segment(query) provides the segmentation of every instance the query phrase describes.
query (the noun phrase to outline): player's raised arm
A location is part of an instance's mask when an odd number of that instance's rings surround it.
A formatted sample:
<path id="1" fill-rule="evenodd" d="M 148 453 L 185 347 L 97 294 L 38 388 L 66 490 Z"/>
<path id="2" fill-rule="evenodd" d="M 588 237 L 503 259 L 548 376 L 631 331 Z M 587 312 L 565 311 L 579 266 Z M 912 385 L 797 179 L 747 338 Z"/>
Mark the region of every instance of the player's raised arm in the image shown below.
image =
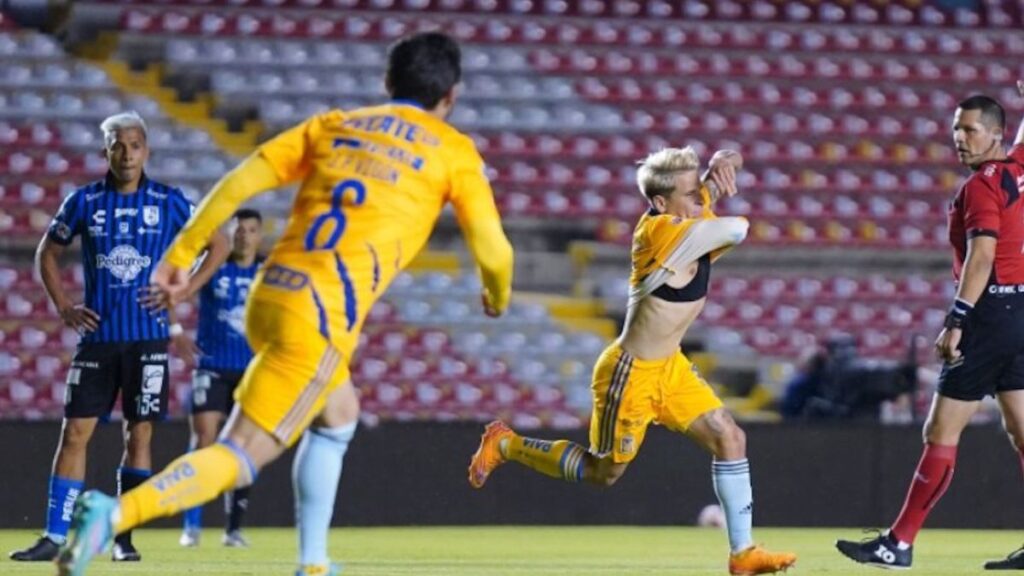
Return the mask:
<path id="1" fill-rule="evenodd" d="M 1015 140 L 1013 144 L 1016 145 L 1024 144 L 1024 118 L 1021 122 Z M 1024 80 L 1019 79 L 1017 82 L 1017 88 L 1019 93 L 1022 98 L 1024 98 Z"/>
<path id="2" fill-rule="evenodd" d="M 202 202 L 162 259 L 161 266 L 165 263 L 179 269 L 187 269 L 192 265 L 200 251 L 209 244 L 215 231 L 234 214 L 239 206 L 251 197 L 289 183 L 301 180 L 309 171 L 311 150 L 322 129 L 324 122 L 340 121 L 342 117 L 340 112 L 333 111 L 314 117 L 289 129 L 263 144 L 238 166 L 219 180 Z"/>
<path id="3" fill-rule="evenodd" d="M 473 257 L 478 266 L 484 289 L 484 304 L 487 315 L 496 316 L 504 312 L 510 301 L 514 259 L 512 247 L 503 230 L 490 185 L 483 171 L 483 163 L 473 149 L 471 156 L 476 160 L 458 167 L 453 171 L 451 201 L 454 207 L 458 222 Z"/>
<path id="4" fill-rule="evenodd" d="M 209 244 L 206 249 L 206 254 L 199 266 L 190 277 L 186 298 L 191 298 L 211 279 L 216 272 L 227 260 L 231 253 L 231 248 L 228 240 L 222 230 L 214 233 Z"/>
<path id="5" fill-rule="evenodd" d="M 700 255 L 707 253 L 715 253 L 732 248 L 742 242 L 746 237 L 749 227 L 749 221 L 744 217 L 733 216 L 717 218 L 713 220 L 701 221 L 694 224 L 692 244 Z"/>
<path id="6" fill-rule="evenodd" d="M 711 194 L 709 199 L 712 204 L 723 197 L 730 197 L 737 194 L 736 172 L 743 168 L 743 158 L 739 151 L 725 149 L 716 151 L 709 162 L 708 167 L 701 179 L 702 182 L 708 183 Z"/>
<path id="7" fill-rule="evenodd" d="M 161 264 L 167 264 L 180 269 L 187 269 L 191 267 L 200 251 L 210 243 L 216 230 L 227 221 L 240 205 L 253 196 L 284 184 L 269 161 L 258 152 L 246 158 L 242 163 L 219 180 L 208 195 L 203 200 L 163 257 Z"/>

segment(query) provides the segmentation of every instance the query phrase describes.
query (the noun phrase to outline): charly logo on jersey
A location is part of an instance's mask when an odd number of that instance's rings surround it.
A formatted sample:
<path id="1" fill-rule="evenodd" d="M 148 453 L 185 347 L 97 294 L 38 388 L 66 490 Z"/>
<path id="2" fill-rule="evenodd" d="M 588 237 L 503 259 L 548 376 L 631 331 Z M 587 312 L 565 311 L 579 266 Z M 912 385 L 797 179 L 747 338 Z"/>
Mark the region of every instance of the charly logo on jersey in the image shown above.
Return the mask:
<path id="1" fill-rule="evenodd" d="M 223 309 L 218 311 L 218 320 L 227 323 L 229 327 L 240 335 L 245 335 L 245 305 L 239 305 L 227 310 Z"/>
<path id="2" fill-rule="evenodd" d="M 99 209 L 92 213 L 91 218 L 92 224 L 88 226 L 89 235 L 94 238 L 104 237 L 107 235 L 106 224 L 106 209 Z"/>
<path id="3" fill-rule="evenodd" d="M 149 267 L 151 263 L 151 258 L 140 254 L 135 247 L 128 245 L 120 245 L 113 248 L 109 254 L 102 254 L 97 256 L 97 269 L 108 269 L 113 276 L 125 283 L 131 282 L 140 274 L 142 270 Z"/>

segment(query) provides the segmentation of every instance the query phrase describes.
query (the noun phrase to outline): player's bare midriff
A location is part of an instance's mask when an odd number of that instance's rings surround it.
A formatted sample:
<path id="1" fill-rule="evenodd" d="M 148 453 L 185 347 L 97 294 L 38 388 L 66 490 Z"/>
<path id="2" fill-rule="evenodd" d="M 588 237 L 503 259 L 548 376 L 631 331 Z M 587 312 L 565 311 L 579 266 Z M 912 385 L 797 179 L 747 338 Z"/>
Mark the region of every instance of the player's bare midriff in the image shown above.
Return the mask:
<path id="1" fill-rule="evenodd" d="M 633 312 L 627 316 L 624 328 L 617 342 L 623 350 L 635 358 L 642 360 L 655 360 L 667 358 L 679 351 L 679 344 L 688 329 L 701 312 L 706 301 L 706 297 L 690 302 L 670 302 L 654 296 L 647 296 L 640 301 Z M 669 280 L 668 284 L 675 288 L 686 286 L 693 278 L 697 270 L 697 262 L 686 267 L 685 271 Z"/>

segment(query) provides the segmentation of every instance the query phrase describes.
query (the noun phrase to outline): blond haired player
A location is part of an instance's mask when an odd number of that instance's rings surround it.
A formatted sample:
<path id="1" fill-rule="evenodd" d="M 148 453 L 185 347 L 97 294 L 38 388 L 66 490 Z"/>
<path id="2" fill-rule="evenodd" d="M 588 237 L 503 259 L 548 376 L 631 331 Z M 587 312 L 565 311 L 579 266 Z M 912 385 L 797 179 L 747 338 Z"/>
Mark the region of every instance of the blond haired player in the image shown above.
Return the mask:
<path id="1" fill-rule="evenodd" d="M 219 443 L 179 458 L 150 480 L 116 500 L 94 491 L 79 498 L 74 522 L 75 536 L 59 556 L 61 574 L 83 575 L 86 564 L 116 534 L 155 518 L 171 515 L 210 500 L 222 492 L 252 484 L 259 470 L 293 444 L 317 415 L 331 427 L 334 414 L 351 405 L 348 364 L 368 310 L 396 276 L 424 246 L 445 204 L 450 202 L 482 275 L 486 313 L 496 316 L 507 308 L 511 291 L 512 249 L 504 235 L 481 158 L 471 140 L 444 122 L 454 105 L 461 72 L 458 43 L 441 33 L 425 33 L 403 39 L 389 50 L 386 84 L 393 101 L 380 106 L 320 114 L 270 140 L 215 186 L 159 265 L 152 281 L 172 296 L 179 294 L 198 251 L 241 202 L 260 192 L 296 182 L 301 183 L 286 230 L 269 255 L 250 292 L 245 329 L 255 355 L 236 391 L 237 406 Z M 300 565 L 299 575 L 336 574 L 336 567 Z"/>
<path id="2" fill-rule="evenodd" d="M 731 550 L 728 565 L 731 574 L 761 574 L 786 569 L 797 561 L 794 554 L 769 552 L 752 542 L 752 493 L 744 434 L 678 346 L 705 304 L 712 262 L 745 238 L 749 224 L 743 217 L 715 217 L 709 206 L 716 199 L 698 179 L 699 159 L 691 147 L 664 150 L 649 155 L 640 165 L 637 181 L 651 208 L 638 222 L 633 238 L 629 301 L 623 332 L 601 355 L 594 368 L 592 385 L 593 399 L 589 449 L 567 440 L 550 441 L 521 437 L 499 420 L 488 425 L 469 467 L 469 482 L 476 488 L 482 487 L 492 470 L 509 459 L 541 473 L 570 482 L 584 482 L 610 487 L 625 471 L 643 443 L 647 427 L 653 422 L 687 435 L 713 454 L 712 473 L 715 490 L 725 513 Z M 742 157 L 734 151 L 720 151 L 712 158 L 709 176 L 719 193 L 735 194 L 735 169 L 742 166 Z"/>

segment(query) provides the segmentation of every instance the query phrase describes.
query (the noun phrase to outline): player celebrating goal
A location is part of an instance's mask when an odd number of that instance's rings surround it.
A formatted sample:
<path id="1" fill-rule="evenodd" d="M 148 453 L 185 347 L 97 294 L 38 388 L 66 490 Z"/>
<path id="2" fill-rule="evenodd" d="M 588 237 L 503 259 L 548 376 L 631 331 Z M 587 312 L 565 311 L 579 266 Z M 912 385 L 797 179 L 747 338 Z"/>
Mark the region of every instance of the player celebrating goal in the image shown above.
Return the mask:
<path id="1" fill-rule="evenodd" d="M 510 302 L 513 258 L 480 157 L 471 139 L 444 122 L 453 108 L 461 75 L 460 48 L 454 40 L 440 33 L 422 33 L 401 40 L 389 50 L 385 84 L 393 100 L 383 105 L 347 111 L 334 110 L 313 117 L 267 142 L 215 186 L 155 270 L 152 281 L 176 301 L 186 288 L 186 274 L 204 243 L 243 201 L 258 193 L 292 183 L 301 183 L 286 229 L 258 273 L 247 303 L 246 333 L 255 354 L 239 385 L 234 411 L 219 442 L 179 458 L 140 487 L 114 499 L 97 492 L 86 492 L 77 503 L 72 537 L 58 558 L 60 573 L 79 576 L 113 536 L 158 517 L 171 515 L 210 500 L 223 491 L 251 485 L 260 469 L 281 455 L 313 421 L 311 436 L 324 436 L 326 444 L 342 445 L 335 432 L 352 421 L 348 364 L 370 307 L 425 244 L 445 204 L 450 202 L 482 275 L 484 311 L 493 316 L 501 314 Z M 319 528 L 324 544 L 341 464 L 337 449 L 298 451 L 323 481 L 316 490 L 327 520 Z M 338 573 L 325 559 L 315 564 L 302 563 L 297 574 L 308 576 Z"/>
<path id="2" fill-rule="evenodd" d="M 796 563 L 795 554 L 769 552 L 752 542 L 752 492 L 744 435 L 715 394 L 678 348 L 681 340 L 705 304 L 712 262 L 745 238 L 749 223 L 742 217 L 715 218 L 709 206 L 714 200 L 698 180 L 699 159 L 691 147 L 658 151 L 642 161 L 636 180 L 651 208 L 640 220 L 633 235 L 631 289 L 623 333 L 601 354 L 593 371 L 593 412 L 590 425 L 590 450 L 567 440 L 549 441 L 521 437 L 499 420 L 488 425 L 469 467 L 469 482 L 480 489 L 496 467 L 510 459 L 536 471 L 565 481 L 610 486 L 622 475 L 639 450 L 649 423 L 654 422 L 688 435 L 714 455 L 711 477 L 725 513 L 731 550 L 728 567 L 731 574 L 763 574 L 785 569 Z M 720 193 L 735 194 L 735 170 L 743 165 L 738 152 L 720 151 L 711 159 L 709 175 Z"/>
<path id="3" fill-rule="evenodd" d="M 998 102 L 986 96 L 974 96 L 960 102 L 953 119 L 953 138 L 960 163 L 973 171 L 954 198 L 949 215 L 949 238 L 954 250 L 953 274 L 957 282 L 957 293 L 935 345 L 938 354 L 944 362 L 930 412 L 924 427 L 924 448 L 901 511 L 891 529 L 863 542 L 839 540 L 836 545 L 840 552 L 856 562 L 888 568 L 910 568 L 912 561 L 912 545 L 928 514 L 949 487 L 953 474 L 960 435 L 987 394 L 997 397 L 1007 432 L 1024 468 L 1024 336 L 1024 253 L 1024 204 L 1021 200 L 1024 178 L 1024 121 L 1008 156 L 1002 145 L 1006 114 Z M 986 563 L 985 569 L 1024 569 L 1024 549 L 1012 553 L 1007 559 Z M 1024 97 L 1024 83 L 1018 81 L 1018 89 Z"/>

